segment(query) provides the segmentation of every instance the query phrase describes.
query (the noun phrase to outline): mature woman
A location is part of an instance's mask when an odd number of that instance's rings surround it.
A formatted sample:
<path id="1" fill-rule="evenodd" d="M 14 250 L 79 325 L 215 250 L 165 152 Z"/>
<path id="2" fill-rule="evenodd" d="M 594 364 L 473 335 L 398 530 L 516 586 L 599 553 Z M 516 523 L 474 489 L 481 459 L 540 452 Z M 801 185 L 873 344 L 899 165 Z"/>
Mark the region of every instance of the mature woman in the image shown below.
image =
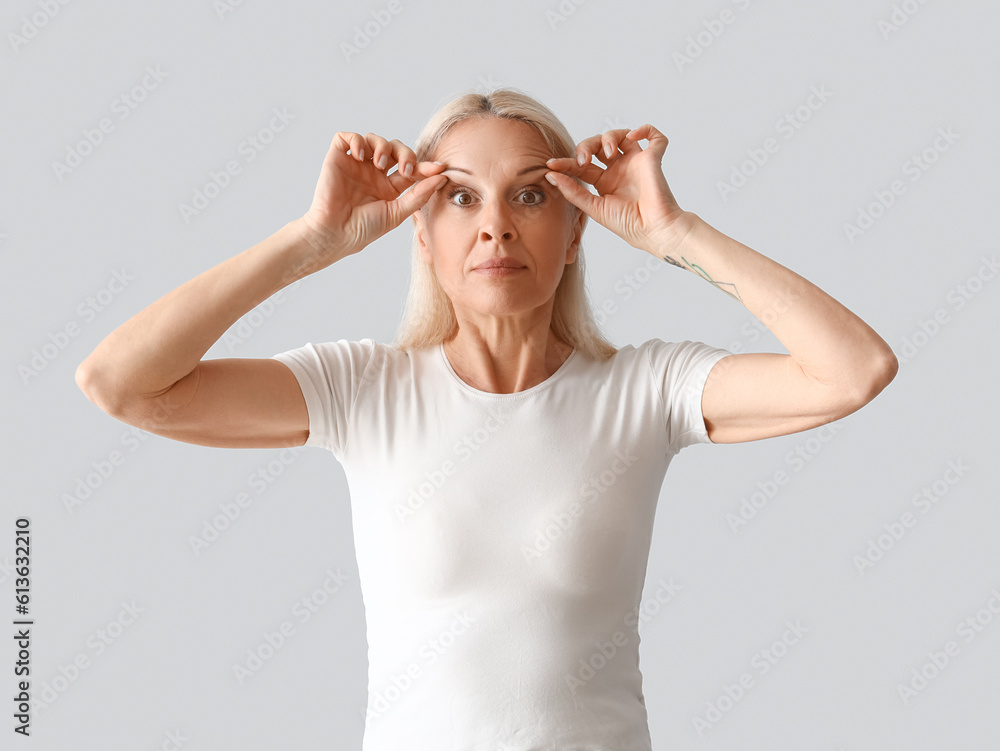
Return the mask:
<path id="1" fill-rule="evenodd" d="M 807 430 L 844 417 L 868 403 L 893 379 L 897 365 L 890 347 L 856 315 L 799 275 L 721 233 L 676 203 L 659 166 L 668 140 L 650 125 L 596 135 L 575 144 L 551 110 L 517 90 L 459 96 L 432 117 L 412 149 L 374 134 L 337 133 L 327 154 L 310 210 L 261 242 L 170 292 L 112 332 L 78 368 L 77 382 L 94 404 L 123 421 L 175 440 L 218 447 L 318 446 L 330 450 L 347 471 L 369 642 L 369 689 L 365 751 L 436 749 L 562 749 L 649 750 L 650 742 L 638 660 L 636 617 L 644 582 L 655 506 L 669 462 L 685 445 L 750 441 Z M 639 250 L 698 275 L 741 303 L 775 334 L 790 354 L 735 354 L 697 342 L 652 340 L 616 349 L 599 334 L 587 302 L 581 238 L 589 216 Z M 412 282 L 403 322 L 393 346 L 366 339 L 305 345 L 264 359 L 201 359 L 235 321 L 283 287 L 359 251 L 409 217 L 413 220 Z"/>

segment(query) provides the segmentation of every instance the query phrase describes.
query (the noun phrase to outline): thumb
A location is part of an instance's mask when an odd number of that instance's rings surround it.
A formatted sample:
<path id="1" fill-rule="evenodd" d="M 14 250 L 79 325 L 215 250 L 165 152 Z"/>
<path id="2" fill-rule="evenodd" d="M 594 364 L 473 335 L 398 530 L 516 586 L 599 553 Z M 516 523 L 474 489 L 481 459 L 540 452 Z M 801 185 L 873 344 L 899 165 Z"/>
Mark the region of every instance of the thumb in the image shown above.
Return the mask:
<path id="1" fill-rule="evenodd" d="M 423 206 L 438 189 L 448 182 L 448 178 L 439 174 L 419 180 L 395 200 L 388 202 L 388 208 L 393 226 L 397 225 Z"/>
<path id="2" fill-rule="evenodd" d="M 596 219 L 599 214 L 599 198 L 591 193 L 570 177 L 550 170 L 545 176 L 548 181 L 557 187 L 567 201 L 583 211 L 589 216 Z"/>

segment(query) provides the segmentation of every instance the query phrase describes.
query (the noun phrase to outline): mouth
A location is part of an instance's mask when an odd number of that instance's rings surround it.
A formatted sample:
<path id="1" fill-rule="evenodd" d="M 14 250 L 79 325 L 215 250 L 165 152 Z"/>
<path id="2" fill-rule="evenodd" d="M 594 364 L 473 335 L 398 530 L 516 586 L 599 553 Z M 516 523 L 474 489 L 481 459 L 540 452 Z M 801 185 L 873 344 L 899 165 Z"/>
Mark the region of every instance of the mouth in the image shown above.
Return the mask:
<path id="1" fill-rule="evenodd" d="M 514 270 L 526 268 L 524 266 L 511 259 L 492 259 L 474 268 L 476 271 L 495 269 L 510 269 Z"/>
<path id="2" fill-rule="evenodd" d="M 480 274 L 495 277 L 503 277 L 515 275 L 525 270 L 525 267 L 510 261 L 499 262 L 491 261 L 474 268 L 473 271 Z"/>

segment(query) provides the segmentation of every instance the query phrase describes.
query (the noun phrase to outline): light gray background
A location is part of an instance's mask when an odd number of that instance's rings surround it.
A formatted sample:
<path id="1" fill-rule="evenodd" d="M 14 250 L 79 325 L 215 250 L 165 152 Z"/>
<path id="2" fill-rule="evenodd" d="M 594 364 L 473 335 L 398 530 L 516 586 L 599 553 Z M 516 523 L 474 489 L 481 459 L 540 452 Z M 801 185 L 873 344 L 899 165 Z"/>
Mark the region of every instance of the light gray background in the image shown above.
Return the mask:
<path id="1" fill-rule="evenodd" d="M 512 84 L 538 97 L 562 118 L 575 139 L 649 121 L 669 136 L 663 171 L 682 207 L 817 284 L 863 318 L 890 343 L 903 363 L 894 382 L 867 407 L 837 423 L 837 433 L 813 431 L 746 444 L 691 447 L 673 461 L 659 503 L 644 597 L 652 610 L 659 581 L 673 578 L 680 592 L 642 624 L 641 665 L 654 749 L 995 749 L 1000 741 L 1000 611 L 997 535 L 997 336 L 1000 284 L 983 264 L 996 256 L 998 5 L 987 2 L 649 2 L 458 3 L 402 0 L 400 12 L 350 60 L 341 49 L 387 3 L 308 5 L 249 0 L 220 15 L 220 3 L 68 3 L 49 18 L 40 1 L 14 0 L 3 9 L 0 233 L 5 331 L 5 457 L 0 582 L 3 696 L 13 695 L 13 526 L 18 515 L 32 518 L 33 693 L 53 700 L 34 713 L 31 738 L 12 741 L 12 702 L 3 707 L 2 747 L 150 749 L 186 749 L 360 748 L 366 680 L 364 614 L 354 559 L 348 491 L 342 467 L 326 451 L 216 450 L 134 433 L 90 404 L 74 383 L 74 368 L 109 332 L 165 293 L 271 234 L 307 209 L 329 141 L 337 130 L 370 131 L 411 143 L 434 109 L 465 89 Z M 409 279 L 410 221 L 360 253 L 307 279 L 235 326 L 251 336 L 214 345 L 207 357 L 264 357 L 311 342 L 369 337 L 391 342 Z M 694 339 L 736 351 L 786 351 L 743 307 L 697 277 L 666 265 L 645 273 L 647 256 L 591 221 L 584 242 L 592 301 L 618 305 L 604 327 L 615 344 Z M 178 208 L 232 159 L 242 170 L 200 214 L 185 222 Z M 907 510 L 917 523 L 863 574 L 854 559 Z M 201 555 L 189 542 L 242 492 L 253 501 Z M 728 200 L 717 189 L 769 136 L 781 146 Z M 764 676 L 751 661 L 796 619 L 809 630 Z M 789 480 L 735 533 L 726 516 L 781 470 Z M 849 240 L 843 228 L 898 179 L 905 189 L 862 236 Z M 295 631 L 253 677 L 240 682 L 233 673 L 286 620 Z M 53 166 L 106 117 L 114 127 L 74 171 L 59 178 Z M 755 684 L 700 736 L 693 724 L 745 672 Z M 960 649 L 908 703 L 897 691 L 951 640 Z M 292 610 L 339 568 L 347 582 L 304 624 Z M 68 509 L 64 499 L 115 450 L 123 460 L 85 502 Z M 239 144 L 268 124 L 274 107 L 295 116 L 250 162 Z M 813 86 L 832 93 L 787 140 L 775 123 L 808 102 Z M 142 83 L 148 66 L 167 76 L 123 120 L 116 99 Z M 733 20 L 686 66 L 674 59 L 727 8 Z M 18 371 L 72 322 L 76 332 L 35 376 Z M 944 495 L 924 514 L 913 498 L 936 481 Z M 958 308 L 959 287 L 981 272 L 988 279 Z M 956 626 L 979 611 L 982 625 L 968 642 Z M 912 182 L 912 158 L 928 149 L 929 168 Z M 943 481 L 950 461 L 970 468 L 952 485 Z M 936 136 L 941 128 L 958 136 L 946 150 Z M 124 627 L 123 603 L 143 611 Z M 81 655 L 90 663 L 74 676 L 68 667 Z M 907 22 L 884 33 L 895 12 Z M 108 303 L 88 314 L 88 297 Z M 133 278 L 108 287 L 115 271 Z M 102 629 L 118 637 L 99 648 Z"/>

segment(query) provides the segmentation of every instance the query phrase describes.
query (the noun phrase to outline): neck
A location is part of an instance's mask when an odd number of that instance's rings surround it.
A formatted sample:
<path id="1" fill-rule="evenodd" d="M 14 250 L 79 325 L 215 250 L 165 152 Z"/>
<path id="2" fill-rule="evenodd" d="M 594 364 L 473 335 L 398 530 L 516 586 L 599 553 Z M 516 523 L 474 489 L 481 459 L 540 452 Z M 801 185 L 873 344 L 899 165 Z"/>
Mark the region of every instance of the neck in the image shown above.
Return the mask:
<path id="1" fill-rule="evenodd" d="M 548 379 L 558 370 L 573 351 L 573 347 L 561 341 L 549 330 L 544 338 L 528 336 L 516 341 L 490 342 L 474 334 L 466 334 L 460 329 L 459 333 L 444 344 L 444 350 L 452 367 L 462 380 L 474 388 L 491 393 L 515 393 L 529 389 Z"/>

